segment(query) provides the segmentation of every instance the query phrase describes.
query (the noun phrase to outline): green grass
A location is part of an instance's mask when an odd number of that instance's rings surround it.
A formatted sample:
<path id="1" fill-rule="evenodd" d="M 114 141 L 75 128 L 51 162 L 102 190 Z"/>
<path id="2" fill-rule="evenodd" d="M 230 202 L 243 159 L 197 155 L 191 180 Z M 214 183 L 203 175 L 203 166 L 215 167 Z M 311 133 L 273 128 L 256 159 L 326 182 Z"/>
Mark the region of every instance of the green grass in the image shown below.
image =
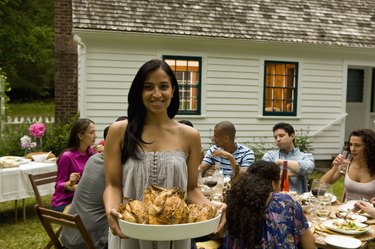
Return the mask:
<path id="1" fill-rule="evenodd" d="M 0 203 L 0 248 L 15 248 L 20 249 L 39 248 L 43 248 L 47 244 L 49 240 L 48 236 L 35 213 L 33 208 L 36 203 L 35 198 L 27 198 L 26 201 L 26 222 L 23 222 L 22 217 L 22 202 L 20 199 L 18 202 L 18 223 L 15 222 L 15 212 L 14 201 L 4 202 Z M 49 207 L 49 203 L 51 196 L 46 196 L 42 199 Z"/>
<path id="2" fill-rule="evenodd" d="M 336 196 L 339 201 L 342 201 L 344 188 L 344 178 L 340 178 L 339 180 L 335 182 L 332 186 L 332 191 L 335 196 Z M 323 173 L 315 171 L 313 173 L 309 175 L 309 178 L 314 179 L 320 179 L 323 175 Z"/>
<path id="3" fill-rule="evenodd" d="M 54 116 L 55 107 L 54 102 L 51 101 L 47 102 L 43 102 L 21 103 L 8 103 L 7 107 L 5 114 L 5 116 L 16 117 L 20 117 L 24 116 L 25 117 L 29 116 L 31 117 L 35 116 L 37 117 Z"/>

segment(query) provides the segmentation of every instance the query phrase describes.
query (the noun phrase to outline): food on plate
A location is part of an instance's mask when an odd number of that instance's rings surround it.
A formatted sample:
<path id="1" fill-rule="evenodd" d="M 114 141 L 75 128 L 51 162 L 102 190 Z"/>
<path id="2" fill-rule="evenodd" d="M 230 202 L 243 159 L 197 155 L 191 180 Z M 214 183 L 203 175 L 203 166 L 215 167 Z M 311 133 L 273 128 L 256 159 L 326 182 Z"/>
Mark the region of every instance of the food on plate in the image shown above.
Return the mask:
<path id="1" fill-rule="evenodd" d="M 357 225 L 355 222 L 346 220 L 338 221 L 339 220 L 332 222 L 332 225 L 336 227 L 338 229 L 346 231 L 364 231 L 366 230 L 365 227 Z"/>
<path id="2" fill-rule="evenodd" d="M 30 152 L 32 153 L 28 153 L 25 157 L 27 159 L 31 159 L 29 160 L 33 159 L 32 156 L 35 155 L 46 154 L 49 152 Z M 48 157 L 47 158 L 47 159 L 56 158 L 56 157 L 53 153 L 49 153 Z"/>
<path id="3" fill-rule="evenodd" d="M 147 205 L 145 203 L 138 200 L 132 200 L 129 198 L 125 197 L 124 200 L 124 204 L 121 204 L 119 208 L 119 212 L 122 213 L 123 217 L 124 220 L 127 221 L 135 223 L 146 224 L 148 223 L 149 214 Z"/>
<path id="4" fill-rule="evenodd" d="M 132 200 L 126 197 L 124 199 L 124 203 L 120 205 L 118 212 L 124 215 L 122 219 L 129 222 L 145 224 L 173 224 L 190 223 L 202 221 L 214 218 L 217 213 L 217 208 L 204 204 L 193 204 L 187 205 L 184 199 L 184 193 L 178 188 L 168 189 L 153 185 L 146 188 L 144 192 L 144 202 L 137 200 Z"/>
<path id="5" fill-rule="evenodd" d="M 350 212 L 347 216 L 347 212 L 340 212 L 336 213 L 336 215 L 338 218 L 343 218 L 345 217 L 347 219 L 359 222 L 363 222 L 367 221 L 367 217 L 363 216 L 364 215 L 354 214 L 350 214 Z"/>
<path id="6" fill-rule="evenodd" d="M 19 164 L 16 159 L 8 158 L 2 158 L 0 161 L 0 168 L 7 168 L 18 167 L 19 165 Z"/>
<path id="7" fill-rule="evenodd" d="M 185 223 L 188 212 L 187 204 L 184 200 L 184 193 L 177 188 L 170 189 L 166 189 L 159 187 L 155 186 L 151 186 L 153 192 L 150 195 L 150 197 L 147 197 L 147 191 L 145 194 L 145 198 L 149 204 L 151 199 L 151 204 L 149 207 L 149 224 L 176 224 Z M 156 196 L 155 193 L 159 193 Z"/>
<path id="8" fill-rule="evenodd" d="M 215 217 L 217 213 L 217 209 L 215 207 L 207 205 L 208 204 L 189 204 L 188 207 L 189 211 L 187 219 L 187 223 L 191 223 L 203 221 L 211 219 Z"/>

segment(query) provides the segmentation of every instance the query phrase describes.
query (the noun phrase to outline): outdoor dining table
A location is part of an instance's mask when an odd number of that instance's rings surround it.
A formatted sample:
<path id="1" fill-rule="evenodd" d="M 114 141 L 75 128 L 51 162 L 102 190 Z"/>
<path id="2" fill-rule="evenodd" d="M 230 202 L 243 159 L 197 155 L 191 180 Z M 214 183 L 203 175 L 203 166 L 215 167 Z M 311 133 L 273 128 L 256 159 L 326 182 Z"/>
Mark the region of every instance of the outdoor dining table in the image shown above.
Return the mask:
<path id="1" fill-rule="evenodd" d="M 305 215 L 311 223 L 311 229 L 313 232 L 315 239 L 315 244 L 317 248 L 330 249 L 338 248 L 337 247 L 330 245 L 325 242 L 325 238 L 329 235 L 337 235 L 353 237 L 352 235 L 340 234 L 323 227 L 322 225 L 322 221 L 313 218 L 313 215 L 310 213 Z M 365 223 L 369 225 L 369 230 L 365 233 L 356 236 L 353 238 L 359 239 L 362 243 L 359 248 L 363 249 L 367 249 L 370 241 L 375 239 L 375 218 L 369 218 Z M 337 219 L 336 214 L 341 203 L 337 201 L 332 205 L 332 209 L 329 219 Z"/>
<path id="2" fill-rule="evenodd" d="M 17 201 L 22 200 L 23 219 L 26 220 L 25 199 L 30 197 L 34 197 L 34 193 L 30 182 L 27 174 L 37 174 L 50 172 L 58 170 L 55 162 L 33 162 L 22 164 L 17 167 L 9 168 L 0 168 L 0 202 L 10 201 L 15 200 L 15 217 L 17 223 L 18 216 L 18 212 Z M 40 193 L 42 196 L 54 193 L 54 184 L 48 184 L 40 187 Z"/>

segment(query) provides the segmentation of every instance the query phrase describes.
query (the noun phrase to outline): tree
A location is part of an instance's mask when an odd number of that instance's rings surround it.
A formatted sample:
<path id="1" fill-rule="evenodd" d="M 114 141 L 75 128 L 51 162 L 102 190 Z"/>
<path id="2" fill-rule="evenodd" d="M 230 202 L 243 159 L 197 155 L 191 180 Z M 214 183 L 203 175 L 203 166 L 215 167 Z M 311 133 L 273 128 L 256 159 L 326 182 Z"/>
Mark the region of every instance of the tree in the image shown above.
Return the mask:
<path id="1" fill-rule="evenodd" d="M 0 66 L 6 74 L 11 88 L 9 95 L 11 101 L 22 101 L 38 99 L 52 98 L 54 85 L 54 69 L 53 62 L 54 34 L 53 30 L 54 14 L 54 0 L 0 0 Z"/>

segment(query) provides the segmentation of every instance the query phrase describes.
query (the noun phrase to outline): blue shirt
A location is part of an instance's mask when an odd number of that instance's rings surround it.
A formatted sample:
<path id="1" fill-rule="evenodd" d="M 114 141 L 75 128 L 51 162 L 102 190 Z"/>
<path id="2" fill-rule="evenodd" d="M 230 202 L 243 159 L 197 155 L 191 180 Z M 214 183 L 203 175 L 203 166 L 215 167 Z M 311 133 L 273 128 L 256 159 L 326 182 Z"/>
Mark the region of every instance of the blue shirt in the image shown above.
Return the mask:
<path id="1" fill-rule="evenodd" d="M 214 144 L 207 152 L 202 162 L 205 163 L 209 164 L 211 166 L 217 163 L 220 164 L 221 169 L 223 172 L 224 176 L 229 176 L 230 178 L 233 174 L 233 172 L 232 167 L 230 162 L 229 159 L 216 156 L 213 156 L 213 152 L 218 149 L 222 149 Z M 235 159 L 240 167 L 248 167 L 253 163 L 255 159 L 254 152 L 250 149 L 238 143 L 237 144 L 237 149 L 232 154 Z"/>
<path id="2" fill-rule="evenodd" d="M 299 195 L 308 191 L 307 189 L 308 175 L 313 171 L 315 167 L 315 163 L 313 155 L 310 153 L 305 153 L 300 151 L 299 148 L 293 148 L 288 154 L 284 153 L 281 149 L 268 151 L 264 155 L 262 160 L 274 162 L 278 159 L 285 160 L 293 160 L 297 161 L 300 167 L 296 172 L 296 176 L 289 176 L 290 191 L 297 191 Z"/>

